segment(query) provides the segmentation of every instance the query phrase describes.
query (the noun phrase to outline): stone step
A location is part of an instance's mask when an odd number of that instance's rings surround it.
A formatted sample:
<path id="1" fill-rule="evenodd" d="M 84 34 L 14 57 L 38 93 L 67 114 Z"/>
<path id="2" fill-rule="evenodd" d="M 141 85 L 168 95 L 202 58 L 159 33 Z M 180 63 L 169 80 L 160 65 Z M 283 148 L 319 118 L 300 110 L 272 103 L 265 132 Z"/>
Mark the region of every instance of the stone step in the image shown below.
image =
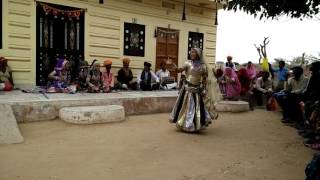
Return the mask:
<path id="1" fill-rule="evenodd" d="M 10 105 L 0 104 L 0 144 L 6 144 L 21 143 L 25 140 L 24 139 L 19 130 L 17 122 Z"/>
<path id="2" fill-rule="evenodd" d="M 119 105 L 107 105 L 105 106 L 92 106 L 70 107 L 65 107 L 61 109 L 60 108 L 59 115 L 60 119 L 66 122 L 74 124 L 89 124 L 102 123 L 119 122 L 125 120 L 125 114 L 124 107 Z"/>
<path id="3" fill-rule="evenodd" d="M 221 101 L 216 104 L 216 110 L 219 112 L 242 112 L 249 111 L 249 106 L 248 102 L 242 101 Z"/>

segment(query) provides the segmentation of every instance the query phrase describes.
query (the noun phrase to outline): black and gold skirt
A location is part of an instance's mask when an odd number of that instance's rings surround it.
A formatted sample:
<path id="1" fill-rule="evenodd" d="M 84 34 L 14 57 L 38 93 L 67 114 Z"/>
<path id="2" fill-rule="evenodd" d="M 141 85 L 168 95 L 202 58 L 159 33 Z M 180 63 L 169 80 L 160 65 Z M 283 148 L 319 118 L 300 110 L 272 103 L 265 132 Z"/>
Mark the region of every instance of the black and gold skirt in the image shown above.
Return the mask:
<path id="1" fill-rule="evenodd" d="M 194 87 L 189 87 L 186 85 L 182 87 L 180 91 L 174 107 L 170 115 L 170 122 L 175 123 L 176 123 L 177 128 L 181 129 L 182 131 L 191 132 L 196 132 L 200 130 L 205 128 L 207 126 L 212 123 L 212 118 L 208 111 L 207 110 L 204 104 L 203 97 L 202 99 L 200 88 Z"/>

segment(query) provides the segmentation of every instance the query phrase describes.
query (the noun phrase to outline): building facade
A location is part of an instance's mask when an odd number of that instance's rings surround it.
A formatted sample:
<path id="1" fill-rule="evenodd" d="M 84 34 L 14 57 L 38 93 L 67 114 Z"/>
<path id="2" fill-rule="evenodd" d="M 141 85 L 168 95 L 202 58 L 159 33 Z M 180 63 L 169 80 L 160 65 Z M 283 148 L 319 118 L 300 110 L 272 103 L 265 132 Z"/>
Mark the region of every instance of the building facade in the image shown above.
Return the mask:
<path id="1" fill-rule="evenodd" d="M 188 52 L 191 47 L 199 47 L 203 49 L 205 58 L 211 63 L 215 63 L 216 35 L 216 27 L 215 23 L 216 9 L 221 6 L 207 0 L 187 0 L 185 6 L 186 20 L 181 21 L 184 4 L 182 0 L 57 0 L 2 0 L 2 47 L 0 47 L 0 54 L 8 59 L 12 70 L 15 83 L 19 85 L 42 85 L 48 72 L 52 70 L 57 56 L 66 56 L 76 62 L 80 59 L 84 59 L 90 62 L 95 59 L 101 62 L 106 59 L 113 59 L 113 71 L 116 72 L 122 65 L 122 57 L 128 57 L 132 60 L 130 65 L 135 75 L 143 68 L 143 61 L 151 62 L 153 70 L 157 70 L 161 61 L 169 58 L 181 66 L 188 58 Z"/>

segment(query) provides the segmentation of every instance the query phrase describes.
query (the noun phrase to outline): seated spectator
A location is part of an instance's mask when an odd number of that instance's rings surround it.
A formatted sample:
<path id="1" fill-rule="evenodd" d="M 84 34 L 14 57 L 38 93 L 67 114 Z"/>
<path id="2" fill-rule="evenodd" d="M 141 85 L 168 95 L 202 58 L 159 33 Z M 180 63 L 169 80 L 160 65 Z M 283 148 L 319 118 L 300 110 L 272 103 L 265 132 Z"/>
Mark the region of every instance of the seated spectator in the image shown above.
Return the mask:
<path id="1" fill-rule="evenodd" d="M 247 73 L 248 75 L 250 80 L 254 80 L 255 79 L 257 74 L 255 66 L 253 65 L 251 61 L 249 61 L 247 65 L 247 69 L 246 67 Z"/>
<path id="2" fill-rule="evenodd" d="M 310 68 L 311 74 L 311 76 L 308 84 L 306 89 L 303 92 L 303 101 L 305 105 L 305 115 L 307 119 L 311 116 L 312 108 L 313 110 L 312 106 L 313 106 L 315 102 L 320 100 L 320 62 L 318 61 L 313 63 L 312 63 Z"/>
<path id="3" fill-rule="evenodd" d="M 238 72 L 238 78 L 241 85 L 241 89 L 240 93 L 241 99 L 248 101 L 250 109 L 253 110 L 254 106 L 252 94 L 252 80 L 251 80 L 246 68 L 240 68 Z"/>
<path id="4" fill-rule="evenodd" d="M 307 127 L 310 128 L 302 135 L 305 139 L 305 145 L 307 145 L 313 148 L 315 147 L 316 145 L 319 150 L 320 148 L 320 127 L 319 129 L 320 121 L 320 116 L 319 118 L 320 111 L 320 107 L 319 103 L 320 97 L 320 62 L 318 61 L 313 63 L 312 63 L 310 68 L 311 74 L 311 76 L 308 84 L 306 90 L 303 91 L 303 100 L 304 108 L 304 116 L 306 120 Z"/>
<path id="5" fill-rule="evenodd" d="M 273 91 L 272 88 L 272 82 L 270 78 L 268 77 L 270 76 L 269 72 L 262 72 L 262 76 L 257 79 L 253 91 L 253 95 L 256 101 L 258 106 L 262 106 L 263 104 L 263 102 L 267 102 L 271 96 Z"/>
<path id="6" fill-rule="evenodd" d="M 138 74 L 137 77 L 137 82 L 138 88 L 144 91 L 149 91 L 157 89 L 159 89 L 159 79 L 155 74 L 155 73 L 151 71 L 151 64 L 147 62 L 144 62 L 144 67 L 143 71 Z M 151 84 L 155 82 L 157 84 Z"/>
<path id="7" fill-rule="evenodd" d="M 104 65 L 106 69 L 105 72 L 102 73 L 103 87 L 103 92 L 111 92 L 111 91 L 114 87 L 114 77 L 112 71 L 111 73 L 112 60 L 105 60 L 103 65 Z"/>
<path id="8" fill-rule="evenodd" d="M 172 77 L 170 77 L 170 70 L 169 72 L 166 68 L 166 64 L 165 62 L 161 62 L 160 64 L 160 68 L 162 68 L 156 72 L 157 77 L 160 79 L 160 88 L 163 89 L 175 89 L 177 87 L 177 83 L 175 81 L 174 83 L 174 78 Z"/>
<path id="9" fill-rule="evenodd" d="M 116 86 L 117 86 L 117 89 L 122 89 L 126 90 L 130 89 L 134 89 L 133 87 L 133 83 L 131 82 L 133 79 L 133 74 L 129 66 L 130 62 L 130 59 L 128 58 L 124 58 L 123 61 L 123 67 L 118 71 L 117 80 L 118 82 Z"/>
<path id="10" fill-rule="evenodd" d="M 274 95 L 279 105 L 282 107 L 283 111 L 282 110 L 283 116 L 283 122 L 287 122 L 290 121 L 289 119 L 293 120 L 297 122 L 303 120 L 302 116 L 302 112 L 300 111 L 300 107 L 299 102 L 302 100 L 301 97 L 303 91 L 306 87 L 308 82 L 308 79 L 304 76 L 302 67 L 293 67 L 292 72 L 293 76 L 288 79 L 288 82 L 286 86 L 284 91 L 277 93 Z"/>
<path id="11" fill-rule="evenodd" d="M 0 91 L 9 91 L 13 90 L 14 85 L 13 81 L 11 68 L 9 67 L 7 63 L 7 59 L 3 57 L 0 57 Z"/>
<path id="12" fill-rule="evenodd" d="M 93 93 L 98 93 L 102 91 L 103 89 L 103 82 L 102 73 L 100 71 L 100 65 L 97 61 L 95 64 L 94 62 L 92 69 L 90 71 L 86 81 L 88 85 L 88 92 Z"/>
<path id="13" fill-rule="evenodd" d="M 237 76 L 237 75 L 233 69 L 229 67 L 226 67 L 225 70 L 224 74 L 224 78 L 222 82 L 223 84 L 224 82 L 225 86 L 226 93 L 224 98 L 228 100 L 236 100 L 239 98 L 241 89 L 241 85 Z"/>
<path id="14" fill-rule="evenodd" d="M 78 85 L 81 90 L 86 90 L 88 87 L 86 81 L 87 77 L 89 73 L 89 65 L 87 61 L 81 61 L 80 64 L 80 68 L 78 80 Z"/>
<path id="15" fill-rule="evenodd" d="M 48 92 L 65 92 L 69 91 L 66 89 L 70 86 L 71 82 L 71 75 L 69 66 L 69 62 L 67 60 L 60 58 L 61 59 L 57 59 L 57 61 L 56 65 L 54 69 L 48 76 L 49 79 L 53 81 L 48 90 Z"/>
<path id="16" fill-rule="evenodd" d="M 241 95 L 243 96 L 247 94 L 250 89 L 250 78 L 246 69 L 244 68 L 240 68 L 238 72 L 238 78 L 241 85 L 241 89 L 240 94 Z"/>
<path id="17" fill-rule="evenodd" d="M 312 63 L 310 68 L 311 74 L 310 80 L 306 89 L 304 92 L 304 100 L 307 101 L 315 101 L 320 100 L 320 65 L 320 61 L 318 61 L 313 63 Z"/>
<path id="18" fill-rule="evenodd" d="M 217 82 L 219 86 L 219 88 L 221 92 L 221 93 L 224 97 L 226 93 L 226 90 L 224 77 L 223 73 L 224 74 L 223 70 L 220 68 L 218 68 L 215 73 L 216 79 L 217 77 Z"/>

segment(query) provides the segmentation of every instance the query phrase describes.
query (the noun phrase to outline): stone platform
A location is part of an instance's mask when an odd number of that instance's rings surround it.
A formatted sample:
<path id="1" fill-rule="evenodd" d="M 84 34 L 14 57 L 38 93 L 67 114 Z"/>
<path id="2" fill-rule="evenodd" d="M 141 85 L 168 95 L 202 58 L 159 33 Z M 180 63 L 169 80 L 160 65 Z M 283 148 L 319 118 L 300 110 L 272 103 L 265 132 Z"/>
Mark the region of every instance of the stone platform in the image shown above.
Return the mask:
<path id="1" fill-rule="evenodd" d="M 48 99 L 44 95 L 36 93 L 24 93 L 20 91 L 13 91 L 11 92 L 0 92 L 0 104 L 7 104 L 11 106 L 16 119 L 19 123 L 24 122 L 28 122 L 49 120 L 53 120 L 59 117 L 59 109 L 66 107 L 91 106 L 116 105 L 120 105 L 124 107 L 125 113 L 127 115 L 133 115 L 157 113 L 170 113 L 178 95 L 178 91 L 124 91 L 109 93 L 81 93 L 73 94 L 57 93 L 47 94 Z M 222 101 L 217 104 L 217 111 L 224 112 L 240 112 L 250 110 L 247 102 L 240 101 L 229 104 L 232 101 Z"/>
<path id="2" fill-rule="evenodd" d="M 108 105 L 106 106 L 91 106 L 71 107 L 67 107 L 60 109 L 59 115 L 60 119 L 66 122 L 74 124 L 89 124 L 104 123 L 117 122 L 124 121 L 125 119 L 125 114 L 124 107 L 119 105 Z"/>
<path id="3" fill-rule="evenodd" d="M 242 101 L 220 101 L 216 106 L 216 110 L 219 112 L 235 112 L 233 113 L 249 111 L 249 106 L 248 102 Z"/>
<path id="4" fill-rule="evenodd" d="M 47 94 L 48 99 L 41 94 L 25 93 L 18 91 L 11 92 L 0 92 L 0 104 L 6 104 L 11 105 L 14 115 L 19 123 L 24 122 L 51 120 L 58 118 L 60 109 L 64 107 L 90 106 L 113 105 L 120 105 L 124 107 L 126 115 L 132 115 L 156 113 L 167 113 L 171 111 L 178 95 L 178 91 L 125 91 L 110 93 L 93 94 L 89 93 L 65 94 L 61 93 Z"/>

